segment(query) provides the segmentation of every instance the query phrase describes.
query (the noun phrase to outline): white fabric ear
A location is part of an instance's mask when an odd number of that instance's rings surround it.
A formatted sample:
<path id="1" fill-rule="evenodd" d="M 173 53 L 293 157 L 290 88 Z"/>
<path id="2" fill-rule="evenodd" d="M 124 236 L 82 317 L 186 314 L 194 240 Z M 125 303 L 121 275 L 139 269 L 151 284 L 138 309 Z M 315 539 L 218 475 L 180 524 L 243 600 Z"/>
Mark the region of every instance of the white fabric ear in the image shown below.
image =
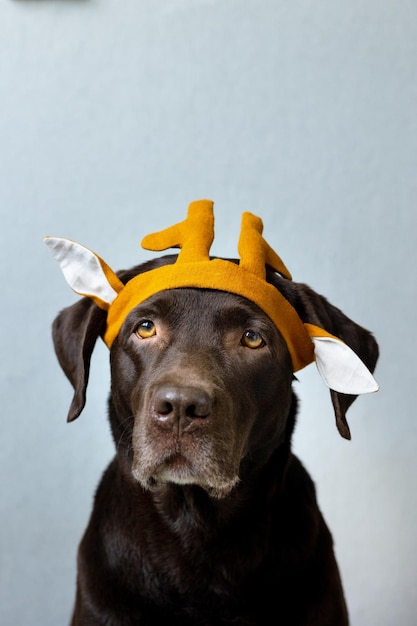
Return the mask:
<path id="1" fill-rule="evenodd" d="M 348 345 L 341 341 L 330 337 L 322 336 L 311 337 L 314 344 L 317 369 L 328 387 L 334 391 L 346 394 L 356 395 L 378 391 L 379 387 L 371 372 L 356 354 Z"/>
<path id="2" fill-rule="evenodd" d="M 68 239 L 56 237 L 45 237 L 44 240 L 46 244 L 50 249 L 54 257 L 59 264 L 66 280 L 72 289 L 77 293 L 84 296 L 95 297 L 105 305 L 111 304 L 118 294 L 111 285 L 104 271 L 100 258 L 93 252 L 87 248 L 75 242 Z"/>

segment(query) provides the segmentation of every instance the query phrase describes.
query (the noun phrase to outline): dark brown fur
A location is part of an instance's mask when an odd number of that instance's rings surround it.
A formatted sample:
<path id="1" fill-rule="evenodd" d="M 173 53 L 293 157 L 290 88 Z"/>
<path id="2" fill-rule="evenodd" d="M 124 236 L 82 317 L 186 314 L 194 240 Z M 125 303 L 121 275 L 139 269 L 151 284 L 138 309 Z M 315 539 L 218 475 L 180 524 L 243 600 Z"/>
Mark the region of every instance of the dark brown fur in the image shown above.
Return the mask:
<path id="1" fill-rule="evenodd" d="M 110 421 L 117 451 L 98 488 L 92 515 L 79 550 L 77 593 L 72 626 L 110 625 L 115 626 L 152 625 L 211 626 L 232 625 L 343 626 L 349 622 L 339 574 L 333 552 L 332 538 L 316 503 L 314 484 L 290 448 L 296 414 L 296 399 L 292 391 L 292 372 L 289 354 L 282 337 L 262 311 L 246 300 L 228 293 L 196 289 L 162 291 L 130 312 L 111 350 L 111 392 L 109 402 Z M 106 315 L 86 298 L 61 312 L 54 323 L 53 335 L 59 360 L 75 391 L 68 418 L 75 419 L 84 407 L 90 359 L 97 337 L 103 334 Z M 270 272 L 269 279 L 292 302 L 302 319 L 322 326 L 344 339 L 373 371 L 379 353 L 373 337 L 305 285 L 291 283 Z M 355 397 L 331 392 L 338 428 L 343 436 L 350 437 L 344 413 Z M 242 334 L 249 329 L 260 332 L 266 344 L 253 350 L 241 344 Z M 155 321 L 157 336 L 141 340 L 135 332 L 141 319 Z M 153 266 L 173 262 L 176 257 L 165 257 L 120 274 L 123 281 Z"/>

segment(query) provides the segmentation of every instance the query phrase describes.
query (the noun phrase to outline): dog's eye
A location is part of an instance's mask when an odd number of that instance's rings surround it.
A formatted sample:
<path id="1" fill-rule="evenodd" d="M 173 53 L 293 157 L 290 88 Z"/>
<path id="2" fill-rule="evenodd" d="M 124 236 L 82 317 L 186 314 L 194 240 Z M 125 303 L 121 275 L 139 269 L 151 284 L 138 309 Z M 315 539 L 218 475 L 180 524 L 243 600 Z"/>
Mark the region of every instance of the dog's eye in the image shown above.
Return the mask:
<path id="1" fill-rule="evenodd" d="M 242 345 L 252 349 L 256 349 L 262 347 L 265 343 L 262 336 L 258 332 L 251 330 L 246 330 L 241 340 Z"/>
<path id="2" fill-rule="evenodd" d="M 139 325 L 136 330 L 136 334 L 142 339 L 146 339 L 156 335 L 156 328 L 154 323 L 150 320 L 143 320 Z"/>

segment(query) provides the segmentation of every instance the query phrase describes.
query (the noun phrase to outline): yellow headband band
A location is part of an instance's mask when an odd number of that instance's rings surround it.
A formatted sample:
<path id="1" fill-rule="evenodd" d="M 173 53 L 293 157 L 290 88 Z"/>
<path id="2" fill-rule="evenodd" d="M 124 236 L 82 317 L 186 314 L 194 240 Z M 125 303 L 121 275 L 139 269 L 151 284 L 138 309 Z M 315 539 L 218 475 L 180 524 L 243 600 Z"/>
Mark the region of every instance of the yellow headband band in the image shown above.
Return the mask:
<path id="1" fill-rule="evenodd" d="M 108 310 L 107 328 L 104 337 L 106 343 L 110 348 L 126 316 L 133 308 L 151 296 L 163 290 L 185 287 L 212 289 L 228 291 L 246 298 L 258 305 L 270 318 L 280 331 L 286 342 L 293 362 L 294 372 L 314 361 L 314 351 L 312 342 L 301 320 L 294 309 L 276 288 L 232 263 L 218 259 L 196 263 L 190 263 L 167 265 L 140 275 L 129 281 Z"/>

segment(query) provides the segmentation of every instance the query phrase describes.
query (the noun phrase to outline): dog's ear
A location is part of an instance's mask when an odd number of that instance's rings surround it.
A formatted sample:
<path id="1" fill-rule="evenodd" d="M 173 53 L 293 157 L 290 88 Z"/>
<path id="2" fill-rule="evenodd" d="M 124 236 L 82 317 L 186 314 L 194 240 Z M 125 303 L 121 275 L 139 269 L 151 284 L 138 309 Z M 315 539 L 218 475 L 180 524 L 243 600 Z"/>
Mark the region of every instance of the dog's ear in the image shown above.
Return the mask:
<path id="1" fill-rule="evenodd" d="M 69 422 L 74 420 L 79 416 L 85 405 L 91 358 L 96 341 L 99 336 L 103 337 L 106 329 L 107 311 L 98 306 L 89 297 L 85 297 L 74 304 L 62 310 L 53 322 L 52 335 L 56 354 L 61 367 L 74 388 L 74 395 L 67 418 Z M 120 284 L 124 284 L 140 273 L 151 270 L 164 265 L 174 263 L 177 255 L 167 255 L 133 267 L 127 270 L 121 270 L 115 275 Z"/>
<path id="2" fill-rule="evenodd" d="M 360 358 L 370 371 L 374 371 L 379 354 L 378 345 L 372 334 L 349 318 L 338 308 L 329 303 L 327 299 L 319 295 L 306 285 L 302 284 L 295 284 L 296 297 L 295 306 L 302 320 L 319 326 L 343 340 Z M 347 439 L 351 439 L 350 430 L 346 418 L 346 412 L 357 396 L 342 393 L 330 390 L 331 396 L 336 418 L 336 424 L 341 435 Z"/>
<path id="3" fill-rule="evenodd" d="M 77 418 L 83 409 L 86 401 L 86 391 L 89 375 L 91 357 L 97 338 L 104 334 L 106 322 L 106 312 L 101 309 L 88 298 L 83 298 L 74 304 L 62 310 L 53 322 L 52 333 L 56 355 L 62 368 L 74 389 L 74 395 L 67 418 L 69 422 Z"/>
<path id="4" fill-rule="evenodd" d="M 272 278 L 269 274 L 268 279 L 276 286 L 291 303 L 304 323 L 312 324 L 321 328 L 342 340 L 357 355 L 370 371 L 374 371 L 379 354 L 378 345 L 372 334 L 349 318 L 339 309 L 328 302 L 326 298 L 318 294 L 307 285 L 284 280 L 275 274 Z M 346 411 L 358 396 L 339 392 L 331 389 L 330 393 L 335 413 L 336 423 L 340 434 L 347 439 L 351 439 L 350 430 L 346 418 Z"/>

